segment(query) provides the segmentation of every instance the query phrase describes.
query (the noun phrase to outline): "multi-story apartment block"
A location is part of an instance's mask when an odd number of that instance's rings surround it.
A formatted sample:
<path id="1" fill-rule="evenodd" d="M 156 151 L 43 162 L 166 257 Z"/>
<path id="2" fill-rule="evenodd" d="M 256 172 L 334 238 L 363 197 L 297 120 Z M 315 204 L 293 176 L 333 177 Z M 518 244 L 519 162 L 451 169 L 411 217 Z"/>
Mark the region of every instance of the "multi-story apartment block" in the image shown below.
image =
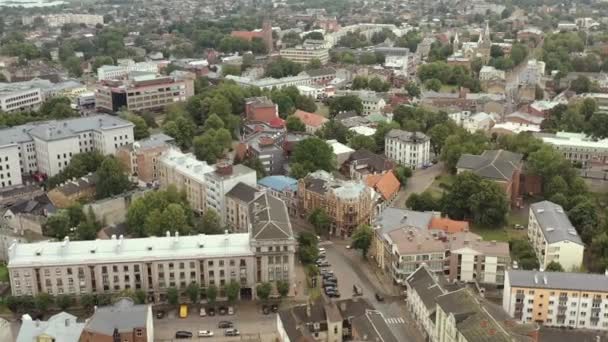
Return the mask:
<path id="1" fill-rule="evenodd" d="M 103 15 L 85 14 L 80 14 L 66 13 L 64 14 L 56 14 L 37 16 L 23 17 L 22 20 L 23 25 L 29 25 L 33 24 L 35 20 L 39 18 L 43 20 L 49 27 L 62 27 L 63 25 L 70 24 L 85 25 L 89 26 L 104 25 Z"/>
<path id="2" fill-rule="evenodd" d="M 32 110 L 37 109 L 43 101 L 44 97 L 42 89 L 29 82 L 20 82 L 18 83 L 0 83 L 0 111 L 9 113 L 14 112 Z"/>
<path id="3" fill-rule="evenodd" d="M 215 165 L 209 165 L 203 161 L 198 161 L 193 154 L 185 154 L 175 149 L 170 149 L 161 157 L 159 166 L 160 172 L 159 180 L 162 188 L 172 185 L 185 191 L 188 200 L 194 210 L 203 213 L 208 209 L 214 209 L 225 224 L 227 214 L 225 196 L 230 190 L 240 182 L 255 187 L 257 180 L 255 171 L 241 164 L 237 165 L 232 165 L 224 163 L 219 163 Z"/>
<path id="4" fill-rule="evenodd" d="M 430 270 L 426 264 L 422 264 L 417 270 L 407 277 L 405 284 L 407 289 L 407 307 L 413 315 L 414 321 L 421 329 L 428 341 L 435 341 L 434 333 L 435 331 L 435 324 L 434 319 L 437 305 L 434 299 L 446 293 L 438 281 L 436 273 Z"/>
<path id="5" fill-rule="evenodd" d="M 487 241 L 483 241 L 480 236 L 467 232 L 449 234 L 447 244 L 449 248 L 448 265 L 448 269 L 446 273 L 448 280 L 453 281 L 477 282 L 488 284 L 500 284 L 504 283 L 505 273 L 510 264 L 510 255 L 509 244 L 505 242 Z"/>
<path id="6" fill-rule="evenodd" d="M 319 60 L 323 65 L 329 62 L 329 49 L 323 45 L 319 45 L 307 44 L 290 48 L 280 49 L 280 55 L 281 57 L 292 61 L 297 63 L 306 64 L 310 63 L 314 59 Z"/>
<path id="7" fill-rule="evenodd" d="M 154 110 L 160 109 L 173 103 L 185 101 L 194 94 L 194 86 L 193 79 L 161 76 L 152 73 L 135 76 L 128 80 L 106 80 L 102 81 L 97 85 L 95 93 L 96 109 L 106 112 L 114 113 L 124 109 L 131 111 Z"/>
<path id="8" fill-rule="evenodd" d="M 608 163 L 608 139 L 604 139 L 596 140 L 587 136 L 583 133 L 559 132 L 553 134 L 540 133 L 536 135 L 545 143 L 550 145 L 567 159 L 574 162 L 581 162 L 584 166 L 590 163 L 595 163 L 604 164 Z"/>
<path id="9" fill-rule="evenodd" d="M 483 66 L 480 71 L 479 74 L 479 80 L 483 82 L 494 80 L 505 80 L 505 71 L 501 70 L 499 70 L 491 66 Z"/>
<path id="10" fill-rule="evenodd" d="M 154 62 L 139 62 L 137 63 L 132 60 L 121 60 L 121 63 L 118 65 L 103 65 L 97 69 L 97 75 L 98 81 L 111 80 L 116 80 L 123 79 L 129 76 L 129 74 L 136 72 L 151 73 L 155 74 L 159 71 L 158 67 L 158 63 Z"/>
<path id="11" fill-rule="evenodd" d="M 144 290 L 151 301 L 165 301 L 167 288 L 175 287 L 182 291 L 193 281 L 203 287 L 214 285 L 220 289 L 219 297 L 225 297 L 224 287 L 233 280 L 241 285 L 240 299 L 250 299 L 255 297 L 256 284 L 265 281 L 284 280 L 291 284 L 294 280 L 294 269 L 295 241 L 285 206 L 264 207 L 265 200 L 250 209 L 259 215 L 248 233 L 184 236 L 176 236 L 156 237 L 129 239 L 113 236 L 110 240 L 70 241 L 67 237 L 63 242 L 17 243 L 9 248 L 9 270 L 12 292 L 14 296 L 33 295 L 43 292 L 53 295 L 67 294 L 72 295 L 103 293 L 116 293 L 126 290 Z"/>
<path id="12" fill-rule="evenodd" d="M 503 309 L 518 321 L 525 323 L 537 322 L 545 326 L 549 326 L 601 330 L 608 330 L 608 276 L 601 274 L 593 274 L 562 272 L 545 272 L 518 270 L 509 270 L 506 277 L 503 294 Z"/>
<path id="13" fill-rule="evenodd" d="M 106 155 L 115 153 L 118 148 L 133 142 L 133 124 L 119 118 L 106 115 L 94 116 L 55 121 L 32 123 L 0 130 L 0 186 L 5 187 L 21 184 L 23 174 L 43 173 L 49 176 L 54 176 L 68 165 L 73 155 L 94 150 Z"/>
<path id="14" fill-rule="evenodd" d="M 563 208 L 559 205 L 549 201 L 542 201 L 530 205 L 529 213 L 528 232 L 528 236 L 542 268 L 546 268 L 549 263 L 556 262 L 560 264 L 564 270 L 568 271 L 579 268 L 582 264 L 585 247 L 575 228 L 571 223 L 566 214 Z"/>
<path id="15" fill-rule="evenodd" d="M 231 228 L 233 232 L 245 232 L 248 230 L 250 222 L 249 211 L 249 205 L 256 197 L 256 196 L 260 191 L 256 188 L 244 183 L 238 183 L 225 195 L 226 209 L 227 214 L 226 217 L 226 222 Z"/>
<path id="16" fill-rule="evenodd" d="M 545 62 L 536 60 L 531 58 L 528 62 L 525 68 L 521 74 L 520 72 L 519 79 L 519 84 L 530 84 L 535 85 L 541 82 L 543 76 L 545 72 Z"/>
<path id="17" fill-rule="evenodd" d="M 419 132 L 409 132 L 397 129 L 393 129 L 388 132 L 385 138 L 385 155 L 390 159 L 400 164 L 411 167 L 413 169 L 422 167 L 430 163 L 430 138 L 424 134 Z"/>
<path id="18" fill-rule="evenodd" d="M 373 217 L 375 200 L 374 192 L 362 181 L 345 181 L 334 178 L 331 174 L 321 170 L 310 174 L 304 178 L 300 179 L 298 183 L 298 196 L 300 204 L 300 215 L 307 215 L 315 209 L 322 208 L 327 212 L 331 219 L 332 223 L 330 230 L 331 235 L 350 236 L 357 227 L 362 224 L 369 224 Z"/>
<path id="19" fill-rule="evenodd" d="M 171 147 L 170 144 L 174 139 L 164 134 L 155 134 L 146 139 L 142 140 L 120 147 L 117 152 L 116 157 L 130 174 L 137 177 L 141 181 L 148 183 L 156 181 L 159 176 L 159 164 L 161 155 Z"/>
<path id="20" fill-rule="evenodd" d="M 248 77 L 244 77 L 232 75 L 229 75 L 224 78 L 235 81 L 239 85 L 243 87 L 257 87 L 263 90 L 269 90 L 274 88 L 279 89 L 286 87 L 295 86 L 313 85 L 313 78 L 307 75 L 303 75 L 291 76 L 279 78 L 271 78 L 253 79 Z"/>

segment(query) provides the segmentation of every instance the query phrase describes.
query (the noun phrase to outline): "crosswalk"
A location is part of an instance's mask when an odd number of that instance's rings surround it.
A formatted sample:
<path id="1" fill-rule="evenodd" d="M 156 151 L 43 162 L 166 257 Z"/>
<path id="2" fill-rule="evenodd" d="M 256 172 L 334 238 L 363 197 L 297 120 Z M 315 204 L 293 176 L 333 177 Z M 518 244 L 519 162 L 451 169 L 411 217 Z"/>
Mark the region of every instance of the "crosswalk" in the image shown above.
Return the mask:
<path id="1" fill-rule="evenodd" d="M 388 317 L 390 318 L 385 318 L 386 323 L 389 324 L 401 324 L 405 323 L 405 320 L 401 317 Z"/>

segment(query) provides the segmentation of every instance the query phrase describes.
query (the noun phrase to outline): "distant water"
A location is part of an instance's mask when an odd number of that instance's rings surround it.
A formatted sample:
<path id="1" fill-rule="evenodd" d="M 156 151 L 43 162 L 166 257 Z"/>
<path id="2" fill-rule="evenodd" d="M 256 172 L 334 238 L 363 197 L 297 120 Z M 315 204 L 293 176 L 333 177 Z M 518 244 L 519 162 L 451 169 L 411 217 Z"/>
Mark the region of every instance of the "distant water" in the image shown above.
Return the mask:
<path id="1" fill-rule="evenodd" d="M 67 2 L 60 0 L 4 0 L 0 0 L 0 7 L 23 7 L 27 8 L 42 7 L 47 7 L 61 5 Z"/>

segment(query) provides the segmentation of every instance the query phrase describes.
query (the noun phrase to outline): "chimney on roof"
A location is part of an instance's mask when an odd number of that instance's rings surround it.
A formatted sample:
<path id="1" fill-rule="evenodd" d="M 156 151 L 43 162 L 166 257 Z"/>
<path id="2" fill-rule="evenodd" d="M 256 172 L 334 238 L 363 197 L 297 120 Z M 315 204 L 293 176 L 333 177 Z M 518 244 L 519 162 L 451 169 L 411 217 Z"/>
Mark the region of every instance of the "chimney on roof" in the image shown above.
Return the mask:
<path id="1" fill-rule="evenodd" d="M 114 234 L 111 235 L 111 240 L 116 240 L 116 235 Z"/>
<path id="2" fill-rule="evenodd" d="M 35 324 L 36 327 L 39 327 L 40 325 L 40 320 L 38 319 L 36 319 Z"/>
<path id="3" fill-rule="evenodd" d="M 543 282 L 546 286 L 547 282 L 547 276 L 545 275 L 543 275 Z"/>
<path id="4" fill-rule="evenodd" d="M 66 327 L 67 327 L 71 324 L 69 324 L 69 319 L 65 319 L 65 323 L 64 321 Z"/>
<path id="5" fill-rule="evenodd" d="M 536 273 L 534 276 L 534 283 L 537 284 L 538 284 L 538 276 Z"/>
<path id="6" fill-rule="evenodd" d="M 171 235 L 170 236 L 170 231 L 166 231 L 166 237 L 170 237 Z"/>

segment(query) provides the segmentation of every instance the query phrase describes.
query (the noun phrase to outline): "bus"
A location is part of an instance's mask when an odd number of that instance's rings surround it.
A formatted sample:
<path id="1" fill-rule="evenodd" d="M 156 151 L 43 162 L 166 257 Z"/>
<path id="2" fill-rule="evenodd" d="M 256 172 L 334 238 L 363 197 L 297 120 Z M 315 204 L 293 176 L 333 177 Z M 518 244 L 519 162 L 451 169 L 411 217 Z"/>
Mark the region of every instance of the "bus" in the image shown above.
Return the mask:
<path id="1" fill-rule="evenodd" d="M 182 318 L 186 318 L 188 315 L 188 305 L 184 304 L 182 304 L 181 306 L 180 304 L 179 317 Z"/>

